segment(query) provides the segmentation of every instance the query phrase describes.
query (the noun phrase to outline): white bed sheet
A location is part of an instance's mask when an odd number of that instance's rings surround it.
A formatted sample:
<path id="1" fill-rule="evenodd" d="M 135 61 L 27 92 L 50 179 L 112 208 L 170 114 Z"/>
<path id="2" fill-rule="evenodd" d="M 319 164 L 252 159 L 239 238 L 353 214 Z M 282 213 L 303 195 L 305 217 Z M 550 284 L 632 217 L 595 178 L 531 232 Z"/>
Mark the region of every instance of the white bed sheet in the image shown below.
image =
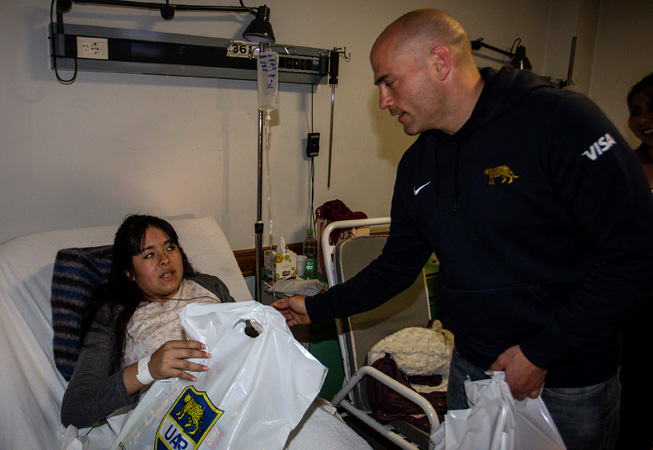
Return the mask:
<path id="1" fill-rule="evenodd" d="M 53 335 L 50 302 L 50 290 L 54 261 L 57 253 L 61 248 L 98 246 L 112 243 L 118 225 L 52 231 L 21 236 L 0 244 L 0 396 L 3 406 L 0 410 L 0 449 L 18 448 L 39 450 L 60 448 L 63 430 L 60 420 L 61 400 L 67 383 L 55 367 L 52 346 Z M 211 217 L 171 220 L 179 236 L 181 244 L 195 268 L 202 272 L 219 276 L 227 285 L 236 301 L 246 301 L 252 298 L 228 242 L 217 221 Z"/>

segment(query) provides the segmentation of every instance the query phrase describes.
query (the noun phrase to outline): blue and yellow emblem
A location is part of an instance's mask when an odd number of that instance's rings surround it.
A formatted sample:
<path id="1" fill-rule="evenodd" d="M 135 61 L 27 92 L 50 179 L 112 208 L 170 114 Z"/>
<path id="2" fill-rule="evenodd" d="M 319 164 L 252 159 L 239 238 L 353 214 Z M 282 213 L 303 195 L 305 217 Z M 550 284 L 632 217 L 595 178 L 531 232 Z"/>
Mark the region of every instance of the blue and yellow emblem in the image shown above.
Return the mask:
<path id="1" fill-rule="evenodd" d="M 205 392 L 198 392 L 192 385 L 183 390 L 161 422 L 156 437 L 155 450 L 193 450 L 198 448 L 223 413 L 223 411 L 215 407 Z"/>

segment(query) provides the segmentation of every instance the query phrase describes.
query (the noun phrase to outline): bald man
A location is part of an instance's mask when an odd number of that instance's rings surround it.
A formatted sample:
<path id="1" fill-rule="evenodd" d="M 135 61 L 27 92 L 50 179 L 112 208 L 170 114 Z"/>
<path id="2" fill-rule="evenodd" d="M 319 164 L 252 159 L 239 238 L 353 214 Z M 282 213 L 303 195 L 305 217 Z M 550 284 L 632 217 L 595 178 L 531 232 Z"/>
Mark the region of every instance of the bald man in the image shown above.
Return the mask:
<path id="1" fill-rule="evenodd" d="M 455 343 L 448 390 L 448 406 L 452 409 L 467 408 L 463 380 L 485 378 L 487 369 L 503 371 L 515 399 L 543 397 L 568 449 L 613 449 L 618 429 L 620 322 L 653 291 L 653 203 L 645 176 L 627 143 L 600 110 L 587 97 L 551 86 L 530 73 L 507 66 L 500 70 L 476 68 L 469 39 L 461 25 L 442 11 L 428 9 L 410 12 L 388 26 L 375 42 L 369 56 L 380 95 L 379 106 L 395 116 L 408 135 L 419 135 L 399 164 L 392 201 L 390 235 L 381 256 L 350 281 L 310 298 L 296 296 L 273 304 L 292 325 L 344 317 L 376 307 L 411 285 L 433 251 L 441 262 L 437 306 L 454 323 Z"/>

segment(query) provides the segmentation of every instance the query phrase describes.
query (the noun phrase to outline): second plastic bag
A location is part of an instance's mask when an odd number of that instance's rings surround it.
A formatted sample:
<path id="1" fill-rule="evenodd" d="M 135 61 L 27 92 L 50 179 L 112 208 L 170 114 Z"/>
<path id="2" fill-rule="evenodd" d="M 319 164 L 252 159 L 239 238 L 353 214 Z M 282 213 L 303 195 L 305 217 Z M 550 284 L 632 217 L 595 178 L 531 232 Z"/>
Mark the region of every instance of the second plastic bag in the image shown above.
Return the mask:
<path id="1" fill-rule="evenodd" d="M 283 449 L 291 430 L 297 425 L 320 390 L 326 374 L 326 368 L 295 340 L 282 315 L 272 308 L 253 301 L 218 304 L 191 304 L 181 312 L 180 319 L 188 338 L 205 343 L 213 358 L 201 361 L 210 367 L 208 372 L 198 373 L 196 382 L 173 379 L 156 381 L 149 389 L 121 431 L 112 448 L 127 450 L 154 449 Z M 261 332 L 257 337 L 250 337 L 252 327 Z"/>
<path id="2" fill-rule="evenodd" d="M 465 385 L 467 397 L 471 407 L 463 410 L 449 410 L 444 421 L 444 439 L 436 449 L 459 450 L 517 450 L 521 449 L 538 450 L 565 450 L 565 446 L 553 421 L 541 397 L 534 399 L 514 400 L 508 385 L 504 380 L 505 372 L 488 372 L 492 378 L 472 382 L 466 380 Z"/>

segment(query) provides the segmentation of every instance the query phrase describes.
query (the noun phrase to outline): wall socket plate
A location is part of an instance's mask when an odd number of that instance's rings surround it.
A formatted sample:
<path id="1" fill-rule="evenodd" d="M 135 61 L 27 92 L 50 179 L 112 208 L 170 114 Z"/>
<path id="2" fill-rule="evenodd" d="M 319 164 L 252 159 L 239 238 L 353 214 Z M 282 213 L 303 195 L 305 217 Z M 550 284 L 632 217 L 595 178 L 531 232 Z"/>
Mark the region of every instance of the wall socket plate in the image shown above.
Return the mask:
<path id="1" fill-rule="evenodd" d="M 77 36 L 76 40 L 77 42 L 77 57 L 87 59 L 99 59 L 108 60 L 108 39 L 104 38 Z"/>

